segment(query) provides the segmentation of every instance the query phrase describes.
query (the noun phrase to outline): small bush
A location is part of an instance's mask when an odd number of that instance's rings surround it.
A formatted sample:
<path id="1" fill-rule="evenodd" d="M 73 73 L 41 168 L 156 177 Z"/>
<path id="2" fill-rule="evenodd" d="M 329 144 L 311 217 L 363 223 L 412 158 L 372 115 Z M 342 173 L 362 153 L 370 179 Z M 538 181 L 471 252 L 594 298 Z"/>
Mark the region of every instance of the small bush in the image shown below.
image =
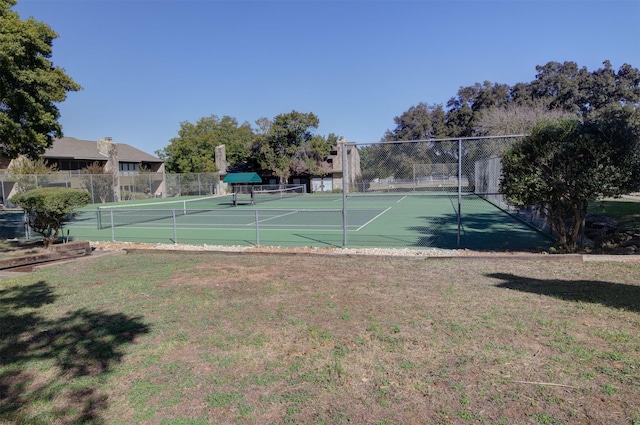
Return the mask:
<path id="1" fill-rule="evenodd" d="M 69 221 L 75 217 L 78 213 L 77 209 L 91 202 L 91 197 L 89 193 L 80 189 L 75 189 L 52 187 L 31 190 L 14 196 L 9 200 L 25 210 L 29 226 L 37 233 L 42 234 L 44 246 L 46 247 L 55 242 L 64 223 Z"/>

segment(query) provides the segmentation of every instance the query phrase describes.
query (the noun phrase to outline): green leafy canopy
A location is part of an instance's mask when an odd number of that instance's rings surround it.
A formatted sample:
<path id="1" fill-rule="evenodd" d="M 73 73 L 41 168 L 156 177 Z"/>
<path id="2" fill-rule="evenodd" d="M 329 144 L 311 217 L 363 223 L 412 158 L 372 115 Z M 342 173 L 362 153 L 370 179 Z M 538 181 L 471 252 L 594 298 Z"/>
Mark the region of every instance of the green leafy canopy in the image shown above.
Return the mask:
<path id="1" fill-rule="evenodd" d="M 534 206 L 547 217 L 558 239 L 559 248 L 565 251 L 576 251 L 580 229 L 586 214 L 588 202 L 605 197 L 614 197 L 640 189 L 640 127 L 638 123 L 639 109 L 628 106 L 610 108 L 587 120 L 565 119 L 553 122 L 544 122 L 533 128 L 530 135 L 517 142 L 502 155 L 503 175 L 500 186 L 501 191 L 512 204 L 519 206 Z"/>
<path id="2" fill-rule="evenodd" d="M 22 154 L 34 159 L 52 144 L 54 138 L 62 136 L 61 126 L 58 122 L 60 114 L 56 104 L 65 100 L 68 92 L 82 89 L 62 69 L 54 66 L 51 60 L 53 40 L 59 36 L 47 25 L 33 19 L 21 20 L 17 12 L 9 9 L 16 4 L 15 0 L 0 0 L 0 156 L 13 159 Z"/>

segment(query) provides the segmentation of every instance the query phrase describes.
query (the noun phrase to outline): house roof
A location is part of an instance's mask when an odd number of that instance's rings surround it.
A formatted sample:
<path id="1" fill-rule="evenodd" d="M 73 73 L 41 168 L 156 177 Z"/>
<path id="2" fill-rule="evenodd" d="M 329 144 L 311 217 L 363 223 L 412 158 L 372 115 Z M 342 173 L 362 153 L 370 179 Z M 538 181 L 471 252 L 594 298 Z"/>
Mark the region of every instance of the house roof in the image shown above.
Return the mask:
<path id="1" fill-rule="evenodd" d="M 257 173 L 253 172 L 247 172 L 245 173 L 230 173 L 225 176 L 223 180 L 224 183 L 262 183 L 262 179 Z"/>
<path id="2" fill-rule="evenodd" d="M 104 161 L 108 158 L 99 152 L 97 141 L 89 141 L 81 140 L 71 137 L 64 137 L 59 139 L 55 139 L 51 147 L 46 150 L 43 156 L 44 158 L 90 160 L 97 160 Z M 120 162 L 164 162 L 159 159 L 127 144 L 117 143 L 117 157 Z"/>

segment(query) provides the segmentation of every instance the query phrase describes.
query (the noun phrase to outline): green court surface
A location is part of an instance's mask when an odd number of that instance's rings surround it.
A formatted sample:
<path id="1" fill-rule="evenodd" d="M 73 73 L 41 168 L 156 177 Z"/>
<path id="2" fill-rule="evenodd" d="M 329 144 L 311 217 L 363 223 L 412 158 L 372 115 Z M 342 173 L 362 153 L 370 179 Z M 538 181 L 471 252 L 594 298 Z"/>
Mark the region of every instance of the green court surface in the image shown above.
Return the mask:
<path id="1" fill-rule="evenodd" d="M 150 200 L 146 202 L 92 205 L 85 208 L 77 218 L 65 227 L 64 236 L 75 240 L 140 242 L 145 243 L 171 243 L 225 245 L 377 247 L 426 249 L 431 248 L 509 251 L 536 251 L 548 249 L 554 243 L 550 237 L 537 231 L 477 196 L 471 194 L 460 196 L 461 221 L 459 225 L 457 213 L 459 199 L 456 194 L 433 194 L 395 193 L 372 196 L 353 195 L 346 198 L 346 222 L 343 223 L 343 198 L 341 194 L 307 194 L 289 198 L 265 200 L 258 197 L 255 206 L 248 202 L 233 206 L 231 196 L 221 196 L 195 202 L 190 198 L 179 198 Z"/>

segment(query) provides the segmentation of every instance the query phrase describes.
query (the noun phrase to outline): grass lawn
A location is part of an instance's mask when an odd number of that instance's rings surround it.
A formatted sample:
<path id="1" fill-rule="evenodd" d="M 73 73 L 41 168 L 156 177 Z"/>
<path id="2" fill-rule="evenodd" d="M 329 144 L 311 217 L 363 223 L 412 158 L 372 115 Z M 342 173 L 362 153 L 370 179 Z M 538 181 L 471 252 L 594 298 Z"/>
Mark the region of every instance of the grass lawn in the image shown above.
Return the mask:
<path id="1" fill-rule="evenodd" d="M 624 198 L 603 200 L 590 203 L 589 208 L 589 212 L 614 218 L 619 222 L 621 226 L 633 229 L 640 229 L 640 196 L 633 199 Z"/>
<path id="2" fill-rule="evenodd" d="M 384 424 L 640 424 L 640 262 L 610 263 L 484 259 L 417 259 L 343 256 L 157 252 L 100 257 L 42 269 L 30 274 L 0 281 L 0 423 L 41 424 L 270 424 L 295 423 L 318 424 L 355 423 Z"/>

